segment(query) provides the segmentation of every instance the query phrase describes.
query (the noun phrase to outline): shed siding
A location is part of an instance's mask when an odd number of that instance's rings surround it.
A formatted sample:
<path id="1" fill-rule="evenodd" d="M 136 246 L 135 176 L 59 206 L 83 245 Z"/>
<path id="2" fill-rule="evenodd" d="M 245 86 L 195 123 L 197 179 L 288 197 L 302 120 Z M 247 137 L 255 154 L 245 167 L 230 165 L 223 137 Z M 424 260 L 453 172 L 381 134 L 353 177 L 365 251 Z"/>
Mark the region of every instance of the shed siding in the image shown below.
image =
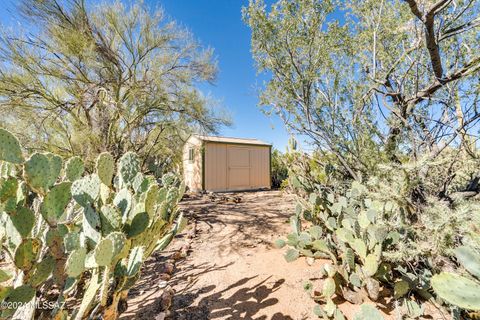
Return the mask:
<path id="1" fill-rule="evenodd" d="M 208 191 L 228 191 L 270 188 L 270 145 L 258 144 L 234 143 L 205 140 L 192 136 L 187 142 L 184 148 L 183 163 L 185 181 L 190 190 L 195 191 L 205 190 Z M 195 152 L 194 161 L 189 160 L 189 148 L 194 148 Z"/>
<path id="2" fill-rule="evenodd" d="M 227 181 L 226 172 L 227 174 L 227 155 L 226 151 L 227 145 L 219 143 L 206 143 L 205 150 L 205 189 L 211 191 L 223 191 L 226 189 Z"/>

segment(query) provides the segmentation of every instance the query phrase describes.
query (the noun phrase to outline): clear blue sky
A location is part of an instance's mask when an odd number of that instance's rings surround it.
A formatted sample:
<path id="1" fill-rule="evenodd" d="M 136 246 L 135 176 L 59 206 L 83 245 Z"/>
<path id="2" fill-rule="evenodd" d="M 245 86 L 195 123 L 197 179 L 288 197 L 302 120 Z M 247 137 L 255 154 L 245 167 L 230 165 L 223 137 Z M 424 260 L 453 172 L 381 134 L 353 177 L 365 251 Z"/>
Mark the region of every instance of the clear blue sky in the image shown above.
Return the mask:
<path id="1" fill-rule="evenodd" d="M 256 72 L 250 51 L 250 29 L 241 21 L 241 8 L 248 3 L 248 0 L 145 0 L 146 4 L 152 8 L 163 7 L 167 16 L 190 30 L 202 45 L 214 48 L 219 67 L 219 74 L 215 84 L 201 87 L 205 94 L 210 94 L 221 102 L 223 106 L 231 115 L 233 122 L 233 126 L 229 128 L 222 128 L 220 134 L 227 136 L 257 138 L 273 144 L 276 149 L 284 150 L 288 140 L 288 135 L 281 120 L 273 116 L 269 117 L 263 114 L 258 106 L 258 97 L 257 90 L 262 84 L 262 79 L 256 76 Z M 1 0 L 0 13 L 0 21 L 2 25 L 12 26 L 16 23 L 11 14 L 15 9 L 16 0 Z M 126 0 L 127 4 L 135 0 Z"/>

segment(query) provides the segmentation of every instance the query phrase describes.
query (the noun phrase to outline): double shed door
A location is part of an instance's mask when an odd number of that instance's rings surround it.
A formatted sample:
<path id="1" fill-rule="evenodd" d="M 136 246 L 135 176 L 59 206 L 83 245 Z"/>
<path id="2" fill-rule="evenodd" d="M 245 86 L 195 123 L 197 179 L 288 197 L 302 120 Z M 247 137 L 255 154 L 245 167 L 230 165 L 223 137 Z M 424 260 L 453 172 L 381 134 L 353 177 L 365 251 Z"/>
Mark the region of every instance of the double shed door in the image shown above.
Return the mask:
<path id="1" fill-rule="evenodd" d="M 269 188 L 270 170 L 270 162 L 269 147 L 253 146 L 247 146 L 213 143 L 207 144 L 205 162 L 205 189 L 213 191 L 219 191 L 242 190 L 262 188 Z"/>

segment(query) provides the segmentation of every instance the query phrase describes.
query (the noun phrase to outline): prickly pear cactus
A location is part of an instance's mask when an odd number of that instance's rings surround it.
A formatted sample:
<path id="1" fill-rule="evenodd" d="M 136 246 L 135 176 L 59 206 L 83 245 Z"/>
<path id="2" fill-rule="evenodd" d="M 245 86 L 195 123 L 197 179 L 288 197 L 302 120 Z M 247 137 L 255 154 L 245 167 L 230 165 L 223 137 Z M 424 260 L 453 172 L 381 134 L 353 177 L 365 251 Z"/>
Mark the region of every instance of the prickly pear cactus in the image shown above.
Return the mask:
<path id="1" fill-rule="evenodd" d="M 163 250 L 185 226 L 186 221 L 176 208 L 185 191 L 184 186 L 174 174 L 166 175 L 159 184 L 154 177 L 141 174 L 139 157 L 134 153 L 128 151 L 116 164 L 109 153 L 101 153 L 97 159 L 94 173 L 85 173 L 83 160 L 74 156 L 64 163 L 60 157 L 50 153 L 34 153 L 24 160 L 20 145 L 15 137 L 6 130 L 0 129 L 0 243 L 9 251 L 7 255 L 16 269 L 15 274 L 0 269 L 0 301 L 27 302 L 46 294 L 44 285 L 48 280 L 61 289 L 57 297 L 60 306 L 43 314 L 43 318 L 69 318 L 76 319 L 105 317 L 112 319 L 119 317 L 118 304 L 127 297 L 129 290 L 140 276 L 142 263 L 156 250 Z M 80 307 L 71 314 L 69 310 L 63 309 L 63 303 L 77 290 L 85 290 Z M 11 317 L 17 310 L 0 310 L 0 319 Z"/>
<path id="2" fill-rule="evenodd" d="M 23 158 L 21 148 L 19 143 L 15 136 L 8 131 L 4 129 L 0 128 L 0 160 L 2 160 L 11 163 L 18 164 L 23 162 Z"/>
<path id="3" fill-rule="evenodd" d="M 455 273 L 445 272 L 433 276 L 431 280 L 431 284 L 436 293 L 443 299 L 449 303 L 468 310 L 480 311 L 480 253 L 476 252 L 472 247 L 462 246 L 456 249 L 455 252 L 457 259 L 463 266 L 463 267 L 475 277 L 477 277 L 477 281 L 468 278 Z"/>
<path id="4" fill-rule="evenodd" d="M 66 162 L 65 167 L 65 176 L 66 180 L 72 182 L 76 180 L 81 178 L 81 177 L 84 172 L 84 165 L 83 161 L 80 157 L 76 156 L 75 156 L 73 157 L 72 157 Z"/>

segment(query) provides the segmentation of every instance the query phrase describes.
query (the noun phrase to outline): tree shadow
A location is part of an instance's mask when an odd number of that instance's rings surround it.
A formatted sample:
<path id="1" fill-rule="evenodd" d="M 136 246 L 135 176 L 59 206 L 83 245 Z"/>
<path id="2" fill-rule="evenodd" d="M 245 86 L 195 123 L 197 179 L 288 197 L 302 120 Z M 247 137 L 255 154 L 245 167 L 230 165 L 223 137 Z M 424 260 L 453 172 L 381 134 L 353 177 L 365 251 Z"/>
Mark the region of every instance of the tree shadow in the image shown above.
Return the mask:
<path id="1" fill-rule="evenodd" d="M 153 319 L 155 315 L 162 311 L 162 296 L 163 290 L 160 286 L 161 279 L 159 277 L 163 270 L 163 263 L 166 259 L 166 256 L 157 254 L 147 261 L 142 269 L 142 275 L 140 279 L 133 288 L 129 291 L 129 306 L 127 312 L 122 315 L 122 319 Z M 195 266 L 187 266 L 179 270 L 175 270 L 174 277 L 167 282 L 171 286 L 177 285 L 181 282 L 187 282 L 187 276 L 194 281 L 190 281 L 190 285 L 194 283 L 196 279 L 202 275 L 212 272 L 223 270 L 233 263 L 234 262 L 220 266 L 205 263 Z M 214 288 L 204 288 L 204 290 L 213 290 Z"/>
<path id="2" fill-rule="evenodd" d="M 187 292 L 175 295 L 172 309 L 173 315 L 172 319 L 181 320 L 200 320 L 224 318 L 232 320 L 241 319 L 267 319 L 266 315 L 255 317 L 261 310 L 278 303 L 278 299 L 269 297 L 284 284 L 285 280 L 281 279 L 272 283 L 268 281 L 271 277 L 268 277 L 261 281 L 253 285 L 246 284 L 258 276 L 244 278 L 220 291 L 214 292 L 215 286 L 207 286 L 200 289 L 195 292 Z M 293 318 L 278 312 L 273 315 L 271 319 L 278 320 L 293 320 Z M 234 288 L 239 288 L 232 294 L 228 293 Z M 198 303 L 195 303 L 201 295 L 202 296 Z M 209 292 L 213 292 L 211 293 L 205 296 Z"/>
<path id="3" fill-rule="evenodd" d="M 260 244 L 270 246 L 273 238 L 281 234 L 284 235 L 285 226 L 294 209 L 292 201 L 288 208 L 279 205 L 279 203 L 289 203 L 283 200 L 281 202 L 279 198 L 285 196 L 277 191 L 258 191 L 256 192 L 240 192 L 226 195 L 230 197 L 239 197 L 243 200 L 239 203 L 227 202 L 213 202 L 206 196 L 190 201 L 186 205 L 187 210 L 186 215 L 188 218 L 196 221 L 198 226 L 198 233 L 206 233 L 217 245 L 215 249 L 219 255 L 223 256 L 228 255 L 232 252 L 238 252 L 243 249 L 255 247 Z"/>

